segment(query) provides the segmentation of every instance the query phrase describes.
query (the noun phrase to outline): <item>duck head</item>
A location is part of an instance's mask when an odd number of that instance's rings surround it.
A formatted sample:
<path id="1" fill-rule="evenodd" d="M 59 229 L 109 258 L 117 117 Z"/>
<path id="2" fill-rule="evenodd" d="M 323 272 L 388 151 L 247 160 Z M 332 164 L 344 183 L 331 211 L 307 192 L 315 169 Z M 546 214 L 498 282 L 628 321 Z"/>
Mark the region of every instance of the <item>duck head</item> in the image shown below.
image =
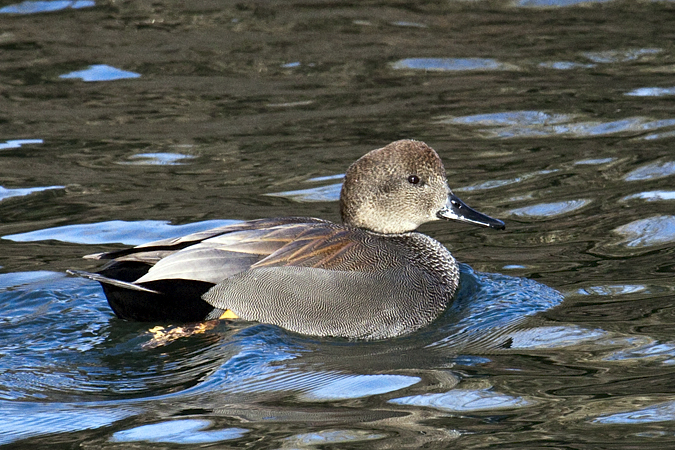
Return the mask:
<path id="1" fill-rule="evenodd" d="M 500 229 L 505 229 L 504 223 L 481 213 L 469 207 L 453 194 L 448 186 L 444 167 L 440 158 L 434 150 L 423 142 L 410 140 L 400 140 L 366 154 L 350 166 L 346 173 L 340 196 L 340 210 L 343 222 L 347 225 L 363 228 L 380 233 L 391 234 L 405 233 L 417 229 L 421 224 L 440 219 L 455 220 Z"/>

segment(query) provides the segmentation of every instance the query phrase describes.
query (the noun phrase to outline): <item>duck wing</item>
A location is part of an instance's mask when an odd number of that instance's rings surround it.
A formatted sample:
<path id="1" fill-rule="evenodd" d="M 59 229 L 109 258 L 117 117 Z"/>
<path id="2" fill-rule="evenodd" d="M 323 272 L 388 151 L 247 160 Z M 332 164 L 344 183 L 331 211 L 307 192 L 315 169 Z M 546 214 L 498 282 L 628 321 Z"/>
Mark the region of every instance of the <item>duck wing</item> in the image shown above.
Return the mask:
<path id="1" fill-rule="evenodd" d="M 215 309 L 200 297 L 219 281 L 234 274 L 247 270 L 254 264 L 294 239 L 306 229 L 314 224 L 328 223 L 319 219 L 303 218 L 285 218 L 253 221 L 213 229 L 177 238 L 152 242 L 136 247 L 113 252 L 89 255 L 88 259 L 109 260 L 107 264 L 96 274 L 77 271 L 68 272 L 100 282 L 111 307 L 120 318 L 138 321 L 162 321 L 166 320 L 186 322 L 203 320 Z"/>
<path id="2" fill-rule="evenodd" d="M 256 226 L 247 228 L 239 227 L 238 229 L 216 234 L 166 255 L 154 263 L 147 273 L 134 281 L 139 284 L 171 279 L 192 280 L 215 284 L 233 275 L 260 266 L 303 265 L 321 263 L 326 263 L 343 249 L 352 245 L 349 241 L 341 238 L 344 234 L 343 227 L 327 222 L 307 221 L 263 227 Z M 142 257 L 156 258 L 157 247 L 152 247 L 148 250 L 141 250 Z M 118 257 L 115 261 L 138 259 L 138 253 Z"/>
<path id="3" fill-rule="evenodd" d="M 163 258 L 173 253 L 208 239 L 236 232 L 260 230 L 286 224 L 309 223 L 330 223 L 321 219 L 301 217 L 291 217 L 289 218 L 274 218 L 249 221 L 219 227 L 178 237 L 154 241 L 130 248 L 109 252 L 92 254 L 84 256 L 85 259 L 140 262 L 152 265 Z"/>

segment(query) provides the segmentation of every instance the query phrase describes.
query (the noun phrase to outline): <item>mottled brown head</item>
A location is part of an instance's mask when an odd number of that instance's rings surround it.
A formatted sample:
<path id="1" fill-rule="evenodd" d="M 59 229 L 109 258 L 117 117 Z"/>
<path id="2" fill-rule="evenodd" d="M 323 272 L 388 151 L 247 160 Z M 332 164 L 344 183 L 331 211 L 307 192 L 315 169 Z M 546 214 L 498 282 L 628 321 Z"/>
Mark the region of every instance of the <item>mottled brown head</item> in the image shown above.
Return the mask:
<path id="1" fill-rule="evenodd" d="M 412 231 L 424 223 L 440 219 L 455 220 L 504 230 L 504 223 L 471 209 L 452 193 L 448 186 L 444 167 L 440 158 L 434 150 L 423 142 L 410 140 L 400 140 L 366 154 L 348 168 L 341 191 L 340 208 L 343 222 L 347 225 L 358 227 L 381 233 L 402 233 Z"/>
<path id="2" fill-rule="evenodd" d="M 340 207 L 342 219 L 345 224 L 363 228 L 382 233 L 401 233 L 414 230 L 423 223 L 438 219 L 437 214 L 447 202 L 449 191 L 442 161 L 434 150 L 423 142 L 408 140 L 400 140 L 366 154 L 348 168 L 341 192 Z"/>

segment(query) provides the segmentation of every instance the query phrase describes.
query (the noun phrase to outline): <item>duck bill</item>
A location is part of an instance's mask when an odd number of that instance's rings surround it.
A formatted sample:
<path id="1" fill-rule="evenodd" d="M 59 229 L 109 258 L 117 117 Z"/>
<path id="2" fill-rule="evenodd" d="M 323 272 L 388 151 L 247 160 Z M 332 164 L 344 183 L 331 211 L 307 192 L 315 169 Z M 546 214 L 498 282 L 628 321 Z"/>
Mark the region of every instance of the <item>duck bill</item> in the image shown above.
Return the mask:
<path id="1" fill-rule="evenodd" d="M 448 199 L 444 207 L 437 213 L 437 217 L 441 219 L 460 221 L 488 227 L 501 230 L 505 229 L 505 225 L 503 221 L 492 218 L 473 209 L 468 206 L 453 194 L 449 194 Z"/>

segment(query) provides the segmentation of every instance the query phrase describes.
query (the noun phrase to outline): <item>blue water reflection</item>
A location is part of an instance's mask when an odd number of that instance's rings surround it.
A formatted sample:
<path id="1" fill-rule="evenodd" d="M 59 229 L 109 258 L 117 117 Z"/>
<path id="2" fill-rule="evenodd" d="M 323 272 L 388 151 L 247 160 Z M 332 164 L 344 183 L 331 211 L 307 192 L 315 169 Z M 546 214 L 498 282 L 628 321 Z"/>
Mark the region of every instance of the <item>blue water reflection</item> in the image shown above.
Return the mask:
<path id="1" fill-rule="evenodd" d="M 675 241 L 675 216 L 667 215 L 662 215 L 634 221 L 611 230 L 624 238 L 619 244 L 628 247 L 646 247 L 667 244 Z"/>
<path id="2" fill-rule="evenodd" d="M 490 389 L 479 389 L 475 390 L 461 389 L 454 389 L 444 393 L 425 394 L 396 398 L 388 401 L 391 403 L 401 405 L 411 405 L 434 408 L 444 411 L 451 411 L 462 412 L 507 409 L 519 408 L 532 405 L 535 402 L 519 397 L 515 397 L 495 392 Z"/>
<path id="3" fill-rule="evenodd" d="M 540 111 L 509 111 L 505 112 L 499 112 L 457 117 L 453 116 L 439 117 L 438 124 L 457 124 L 477 126 L 502 126 L 541 125 L 547 125 L 570 122 L 578 116 L 567 114 L 552 114 Z"/>
<path id="4" fill-rule="evenodd" d="M 598 165 L 607 164 L 613 162 L 617 160 L 617 158 L 611 157 L 610 158 L 606 158 L 588 159 L 577 161 L 573 164 L 578 165 Z"/>
<path id="5" fill-rule="evenodd" d="M 50 280 L 53 281 L 63 277 L 63 274 L 49 271 L 35 271 L 33 272 L 17 272 L 0 274 L 0 292 L 12 287 L 19 286 L 26 284 L 41 282 Z"/>
<path id="6" fill-rule="evenodd" d="M 23 145 L 36 144 L 42 144 L 44 141 L 41 139 L 20 139 L 16 140 L 10 140 L 0 143 L 0 150 L 9 149 L 13 149 L 22 147 Z"/>
<path id="7" fill-rule="evenodd" d="M 589 137 L 610 135 L 620 133 L 639 133 L 666 128 L 675 127 L 675 119 L 654 120 L 646 117 L 634 117 L 606 122 L 583 120 L 580 115 L 558 114 L 552 114 L 540 111 L 509 111 L 456 117 L 452 116 L 445 116 L 437 117 L 439 124 L 462 125 L 480 127 L 478 131 L 486 138 L 514 138 L 563 136 L 578 137 Z"/>
<path id="8" fill-rule="evenodd" d="M 335 184 L 313 188 L 264 194 L 266 195 L 276 197 L 284 197 L 299 202 L 327 202 L 339 200 L 342 185 L 340 182 L 339 184 Z"/>
<path id="9" fill-rule="evenodd" d="M 95 6 L 95 1 L 89 0 L 66 1 L 62 0 L 54 0 L 34 1 L 28 0 L 21 3 L 10 5 L 0 8 L 0 14 L 31 14 L 57 11 L 70 8 L 75 9 L 87 8 Z"/>
<path id="10" fill-rule="evenodd" d="M 539 67 L 548 69 L 561 70 L 586 69 L 595 68 L 596 64 L 587 64 L 568 61 L 551 61 L 539 63 Z"/>
<path id="11" fill-rule="evenodd" d="M 122 79 L 137 78 L 141 76 L 140 74 L 115 68 L 107 65 L 91 65 L 86 69 L 65 74 L 59 76 L 59 78 L 67 79 L 78 78 L 86 82 L 110 81 Z"/>
<path id="12" fill-rule="evenodd" d="M 413 385 L 421 381 L 420 377 L 410 376 L 381 374 L 379 375 L 359 375 L 345 376 L 325 385 L 319 387 L 308 391 L 301 397 L 308 400 L 327 401 L 334 400 L 351 399 L 382 394 L 399 390 Z"/>
<path id="13" fill-rule="evenodd" d="M 603 285 L 601 286 L 592 286 L 584 288 L 578 290 L 577 293 L 583 295 L 595 295 L 608 296 L 621 295 L 650 292 L 646 285 Z"/>
<path id="14" fill-rule="evenodd" d="M 117 421 L 138 413 L 133 407 L 120 406 L 115 408 L 78 403 L 48 403 L 0 401 L 0 409 L 2 416 L 0 423 L 0 445 L 8 444 L 18 440 L 50 433 L 61 433 L 93 429 L 108 426 Z"/>
<path id="15" fill-rule="evenodd" d="M 644 136 L 639 139 L 646 140 L 651 140 L 662 139 L 671 138 L 675 137 L 675 130 L 673 131 L 669 131 L 658 133 L 652 133 Z"/>
<path id="16" fill-rule="evenodd" d="M 667 402 L 654 405 L 644 408 L 632 411 L 606 415 L 595 418 L 592 422 L 600 424 L 639 424 L 671 421 L 675 420 L 675 402 Z"/>
<path id="17" fill-rule="evenodd" d="M 331 444 L 375 440 L 384 438 L 387 435 L 374 433 L 363 430 L 353 429 L 355 430 L 328 430 L 309 433 L 296 434 L 283 440 L 285 445 L 281 448 L 296 449 L 303 449 L 318 448 L 315 446 L 321 446 Z"/>
<path id="18" fill-rule="evenodd" d="M 521 330 L 517 330 L 509 334 L 511 340 L 511 344 L 510 348 L 524 350 L 564 348 L 571 347 L 590 342 L 595 346 L 600 347 L 604 344 L 616 345 L 616 340 L 613 336 L 602 330 L 598 329 L 593 329 L 572 325 L 564 325 L 560 326 L 544 326 Z"/>
<path id="19" fill-rule="evenodd" d="M 469 186 L 465 186 L 453 189 L 453 191 L 458 192 L 466 192 L 486 190 L 498 188 L 518 183 L 523 181 L 527 177 L 521 176 L 510 179 L 500 180 L 490 180 L 483 182 L 477 183 Z"/>
<path id="20" fill-rule="evenodd" d="M 401 21 L 397 21 L 395 22 L 391 22 L 392 25 L 397 26 L 405 27 L 420 28 L 425 28 L 429 27 L 426 24 L 422 23 L 415 22 Z"/>
<path id="21" fill-rule="evenodd" d="M 657 179 L 675 175 L 675 161 L 657 161 L 640 167 L 630 172 L 624 176 L 624 180 L 629 181 L 640 181 Z"/>
<path id="22" fill-rule="evenodd" d="M 518 70 L 518 67 L 514 65 L 487 58 L 407 58 L 395 62 L 391 64 L 391 68 L 397 70 L 419 70 L 444 72 L 448 71 L 452 72 L 457 71 L 493 71 Z"/>
<path id="23" fill-rule="evenodd" d="M 645 87 L 643 88 L 639 88 L 628 92 L 624 94 L 628 96 L 647 97 L 654 97 L 675 95 L 675 87 L 662 88 L 658 87 Z"/>
<path id="24" fill-rule="evenodd" d="M 623 197 L 620 201 L 624 202 L 637 199 L 642 200 L 649 202 L 658 201 L 662 201 L 675 200 L 675 191 L 668 191 L 660 190 L 658 191 L 652 191 L 642 192 L 630 195 Z"/>
<path id="25" fill-rule="evenodd" d="M 544 203 L 524 207 L 516 208 L 510 211 L 510 213 L 516 216 L 535 218 L 541 218 L 552 217 L 569 213 L 580 209 L 590 204 L 591 200 L 585 199 L 578 199 L 558 202 Z"/>
<path id="26" fill-rule="evenodd" d="M 182 420 L 175 420 L 147 425 L 144 425 L 134 428 L 117 432 L 113 434 L 111 441 L 116 442 L 136 442 L 141 441 L 159 443 L 188 444 L 199 444 L 216 442 L 226 440 L 238 439 L 250 430 L 239 428 L 230 428 L 210 430 L 203 429 L 212 426 L 211 421 L 200 419 L 184 419 Z"/>
<path id="27" fill-rule="evenodd" d="M 196 157 L 189 155 L 175 153 L 144 153 L 133 155 L 129 158 L 135 161 L 130 161 L 120 162 L 119 164 L 142 165 L 182 165 L 182 160 L 192 159 Z"/>
<path id="28" fill-rule="evenodd" d="M 48 190 L 60 189 L 64 189 L 66 186 L 48 186 L 44 187 L 24 188 L 9 189 L 4 187 L 0 186 L 0 201 L 8 198 L 20 196 L 24 196 L 29 195 L 36 192 L 40 192 Z"/>

